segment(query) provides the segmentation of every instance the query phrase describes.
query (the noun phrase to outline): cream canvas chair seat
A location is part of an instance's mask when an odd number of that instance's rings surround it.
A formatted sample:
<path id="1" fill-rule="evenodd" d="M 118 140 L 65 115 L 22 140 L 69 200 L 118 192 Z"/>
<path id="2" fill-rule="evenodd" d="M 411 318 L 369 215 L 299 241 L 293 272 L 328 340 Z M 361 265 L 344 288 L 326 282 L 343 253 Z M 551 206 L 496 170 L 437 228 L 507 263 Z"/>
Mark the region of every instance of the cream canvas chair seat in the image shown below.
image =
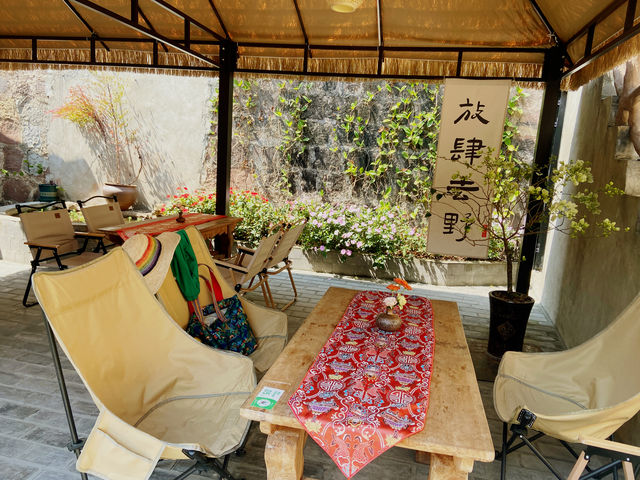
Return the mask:
<path id="1" fill-rule="evenodd" d="M 264 271 L 260 275 L 264 280 L 269 302 L 274 309 L 276 307 L 268 281 L 270 276 L 276 275 L 286 270 L 288 274 L 293 292 L 293 299 L 284 305 L 281 309 L 283 311 L 290 307 L 297 299 L 297 291 L 291 269 L 292 262 L 289 258 L 291 251 L 297 242 L 305 227 L 305 222 L 291 227 L 283 233 L 266 264 Z M 249 250 L 245 250 L 247 256 L 254 254 L 255 250 Z"/>
<path id="2" fill-rule="evenodd" d="M 25 307 L 33 306 L 35 303 L 28 304 L 28 299 L 33 275 L 39 267 L 49 264 L 54 265 L 60 270 L 81 265 L 101 255 L 106 252 L 103 241 L 104 235 L 96 233 L 75 232 L 64 201 L 50 203 L 44 206 L 35 207 L 16 205 L 21 220 L 21 224 L 27 240 L 25 244 L 29 246 L 32 254 L 31 271 L 22 302 Z M 93 252 L 86 251 L 89 238 L 97 240 L 97 245 Z M 25 209 L 36 209 L 38 211 L 24 212 Z M 51 207 L 61 207 L 51 210 L 45 210 Z M 78 242 L 80 238 L 84 240 L 82 244 Z M 101 249 L 103 253 L 96 253 Z"/>
<path id="3" fill-rule="evenodd" d="M 503 451 L 513 443 L 515 437 L 531 429 L 561 440 L 566 447 L 568 442 L 580 442 L 581 438 L 606 439 L 640 410 L 640 295 L 602 332 L 577 347 L 562 352 L 539 353 L 506 352 L 501 362 L 495 382 L 493 395 L 496 412 L 504 423 L 503 438 Z M 507 442 L 507 424 L 512 424 L 513 437 Z M 531 448 L 530 444 L 525 435 L 524 444 Z M 506 456 L 501 454 L 504 469 Z M 553 473 L 559 478 L 559 474 L 552 469 Z"/>
<path id="4" fill-rule="evenodd" d="M 89 198 L 83 201 L 78 200 L 77 202 L 80 207 L 82 213 L 89 232 L 98 232 L 99 228 L 121 225 L 125 223 L 116 195 L 108 197 L 98 195 Z M 106 202 L 88 206 L 86 204 L 91 201 L 98 198 L 106 200 Z"/>
<path id="5" fill-rule="evenodd" d="M 263 238 L 255 249 L 250 249 L 240 246 L 238 248 L 239 253 L 234 257 L 224 260 L 214 260 L 219 269 L 228 283 L 232 285 L 236 292 L 242 295 L 261 287 L 264 299 L 267 306 L 273 307 L 272 300 L 267 292 L 265 283 L 266 281 L 265 277 L 261 274 L 265 272 L 274 250 L 282 235 L 281 230 L 271 235 Z M 242 286 L 248 284 L 245 288 Z"/>
<path id="6" fill-rule="evenodd" d="M 121 248 L 116 248 L 105 256 L 75 269 L 61 272 L 40 272 L 33 276 L 34 290 L 57 340 L 89 391 L 100 413 L 77 461 L 77 469 L 109 480 L 147 480 L 159 459 L 186 459 L 189 455 L 212 462 L 211 457 L 225 456 L 241 445 L 250 423 L 239 415 L 239 408 L 257 384 L 251 360 L 239 354 L 212 349 L 193 339 L 175 323 L 150 291 L 142 276 L 128 256 Z M 233 478 L 223 471 L 226 463 L 217 461 L 213 463 L 223 478 Z"/>
<path id="7" fill-rule="evenodd" d="M 249 356 L 258 372 L 263 373 L 273 364 L 286 344 L 287 338 L 287 318 L 286 314 L 256 305 L 243 297 L 239 297 L 253 332 L 258 342 L 258 348 Z M 190 315 L 188 305 L 181 292 L 170 270 L 162 286 L 156 294 L 170 315 L 181 328 L 185 329 L 188 323 Z M 220 285 L 224 298 L 232 296 L 236 293 L 221 274 L 210 254 L 204 239 L 196 227 L 190 226 L 185 229 L 190 241 L 199 264 L 207 265 L 213 272 Z M 199 303 L 203 306 L 212 303 L 211 295 L 205 285 L 201 281 Z M 206 278 L 209 274 L 209 270 L 203 266 L 199 272 Z"/>

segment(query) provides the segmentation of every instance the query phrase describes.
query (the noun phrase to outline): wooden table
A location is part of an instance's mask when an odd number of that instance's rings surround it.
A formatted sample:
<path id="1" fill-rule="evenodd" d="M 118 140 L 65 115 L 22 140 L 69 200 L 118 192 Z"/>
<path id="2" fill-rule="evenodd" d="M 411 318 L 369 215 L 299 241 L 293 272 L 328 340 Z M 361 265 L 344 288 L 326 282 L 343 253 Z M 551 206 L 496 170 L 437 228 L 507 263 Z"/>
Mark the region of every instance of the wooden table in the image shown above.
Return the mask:
<path id="1" fill-rule="evenodd" d="M 491 462 L 494 458 L 494 449 L 470 355 L 456 304 L 452 302 L 432 300 L 436 343 L 429 406 L 423 431 L 401 441 L 396 446 L 417 450 L 419 459 L 424 456 L 423 452 L 430 452 L 430 467 L 429 480 L 464 480 L 472 470 L 474 461 Z M 307 435 L 287 404 L 289 397 L 295 392 L 315 358 L 330 336 L 357 291 L 331 287 L 295 334 L 275 363 L 264 376 L 251 396 L 241 407 L 241 416 L 260 422 L 260 430 L 268 436 L 265 451 L 268 480 L 301 480 L 303 470 L 303 447 Z M 286 390 L 272 410 L 263 410 L 249 405 L 264 386 Z"/>
<path id="2" fill-rule="evenodd" d="M 215 240 L 215 246 L 214 250 L 221 253 L 226 258 L 230 257 L 233 243 L 233 232 L 236 226 L 243 218 L 225 216 L 225 217 L 212 220 L 212 221 L 195 225 L 206 240 Z M 129 228 L 138 225 L 142 225 L 159 220 L 155 218 L 135 222 L 131 222 L 120 225 L 105 227 L 98 229 L 99 233 L 104 233 L 110 241 L 119 245 L 123 243 L 123 239 L 119 236 L 118 231 L 124 228 Z M 177 215 L 162 217 L 168 219 L 176 218 Z"/>

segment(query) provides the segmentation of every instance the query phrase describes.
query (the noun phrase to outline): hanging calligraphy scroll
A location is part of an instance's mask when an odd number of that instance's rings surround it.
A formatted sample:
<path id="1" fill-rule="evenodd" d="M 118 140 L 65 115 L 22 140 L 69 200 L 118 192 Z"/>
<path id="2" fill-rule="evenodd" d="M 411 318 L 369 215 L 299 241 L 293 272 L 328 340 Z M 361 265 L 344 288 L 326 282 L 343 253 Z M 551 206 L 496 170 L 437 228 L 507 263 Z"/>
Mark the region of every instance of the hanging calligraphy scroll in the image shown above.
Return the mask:
<path id="1" fill-rule="evenodd" d="M 433 182 L 434 189 L 439 192 L 451 192 L 438 199 L 434 196 L 432 201 L 427 246 L 428 252 L 446 255 L 453 255 L 474 258 L 487 258 L 488 236 L 486 231 L 491 215 L 490 208 L 487 204 L 483 174 L 468 168 L 466 163 L 478 168 L 489 148 L 496 153 L 500 147 L 511 81 L 507 80 L 494 81 L 487 80 L 446 79 L 445 84 L 444 99 L 442 108 L 437 159 Z M 459 178 L 451 178 L 457 173 L 461 174 Z"/>

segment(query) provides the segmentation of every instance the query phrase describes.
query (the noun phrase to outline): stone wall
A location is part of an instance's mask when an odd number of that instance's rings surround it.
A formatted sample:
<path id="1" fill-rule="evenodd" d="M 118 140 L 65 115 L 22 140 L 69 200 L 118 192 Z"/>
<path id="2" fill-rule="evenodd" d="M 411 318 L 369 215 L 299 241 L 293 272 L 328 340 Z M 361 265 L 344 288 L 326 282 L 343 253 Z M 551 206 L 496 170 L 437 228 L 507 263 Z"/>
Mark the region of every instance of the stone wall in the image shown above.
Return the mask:
<path id="1" fill-rule="evenodd" d="M 352 103 L 365 99 L 368 91 L 383 90 L 364 111 L 370 121 L 364 135 L 364 146 L 349 154 L 360 167 L 370 164 L 379 151 L 376 137 L 386 115 L 401 95 L 397 93 L 406 83 L 394 83 L 391 93 L 386 90 L 386 82 L 309 82 L 237 78 L 235 90 L 232 185 L 242 189 L 257 189 L 268 195 L 278 195 L 283 168 L 293 196 L 314 195 L 321 190 L 331 199 L 337 201 L 356 197 L 366 201 L 367 195 L 377 197 L 382 189 L 377 185 L 367 191 L 344 175 L 344 154 L 355 147 L 340 127 L 341 117 Z M 26 175 L 0 176 L 0 203 L 12 203 L 37 198 L 37 183 L 53 181 L 63 188 L 69 200 L 81 199 L 100 192 L 102 183 L 110 180 L 112 158 L 105 157 L 103 149 L 71 122 L 54 116 L 51 112 L 65 103 L 71 87 L 86 87 L 100 74 L 82 70 L 58 71 L 39 71 L 0 71 L 0 167 L 12 172 L 27 171 L 26 160 L 33 166 Z M 213 188 L 215 184 L 215 135 L 217 78 L 181 77 L 148 74 L 116 73 L 126 88 L 125 102 L 130 114 L 128 120 L 131 129 L 136 131 L 139 150 L 144 161 L 144 169 L 137 183 L 141 192 L 139 206 L 149 208 L 162 201 L 178 187 Z M 284 122 L 292 110 L 281 103 L 281 97 L 290 100 L 303 95 L 311 101 L 301 117 L 306 123 L 305 135 L 309 138 L 303 151 L 294 148 L 291 163 L 284 162 L 281 148 L 286 130 Z M 524 155 L 529 157 L 535 143 L 540 95 L 538 90 L 528 90 L 521 122 L 521 142 Z M 435 101 L 422 94 L 411 106 L 416 112 L 430 108 Z M 45 168 L 42 175 L 35 174 L 39 164 Z M 434 99 L 440 101 L 441 90 Z M 395 161 L 402 163 L 399 153 Z"/>
<path id="2" fill-rule="evenodd" d="M 621 198 L 609 199 L 602 202 L 602 213 L 610 218 L 620 219 L 622 224 L 630 226 L 631 232 L 616 234 L 609 238 L 572 238 L 556 233 L 553 237 L 545 258 L 545 283 L 542 303 L 551 318 L 555 319 L 558 330 L 565 343 L 571 348 L 591 338 L 609 324 L 634 298 L 640 290 L 640 236 L 638 232 L 638 214 L 640 210 L 640 199 L 628 195 Z M 591 162 L 596 186 L 601 186 L 612 179 L 617 185 L 625 185 L 626 159 L 618 158 L 616 151 L 619 127 L 610 125 L 612 97 L 602 98 L 604 77 L 590 83 L 577 92 L 569 92 L 568 97 L 559 160 L 582 159 Z M 620 439 L 640 444 L 640 422 L 637 418 L 626 425 Z"/>

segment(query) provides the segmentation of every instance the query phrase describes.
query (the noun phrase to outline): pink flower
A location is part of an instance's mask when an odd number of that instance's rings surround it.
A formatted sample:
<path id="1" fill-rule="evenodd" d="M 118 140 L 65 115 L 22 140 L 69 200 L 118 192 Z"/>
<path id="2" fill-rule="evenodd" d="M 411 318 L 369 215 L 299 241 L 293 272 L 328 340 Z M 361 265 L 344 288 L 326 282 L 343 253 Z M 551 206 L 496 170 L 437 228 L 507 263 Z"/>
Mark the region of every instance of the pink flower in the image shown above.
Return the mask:
<path id="1" fill-rule="evenodd" d="M 346 255 L 347 250 L 345 249 L 341 249 L 340 253 L 342 254 L 340 255 Z"/>
<path id="2" fill-rule="evenodd" d="M 325 251 L 325 249 L 326 249 L 324 245 L 321 245 L 319 248 L 320 251 Z"/>
<path id="3" fill-rule="evenodd" d="M 352 255 L 352 251 L 348 249 L 346 251 L 346 255 L 349 256 L 351 256 Z"/>
<path id="4" fill-rule="evenodd" d="M 363 242 L 362 241 L 358 241 L 356 245 L 358 247 L 356 248 L 361 248 L 363 246 Z"/>

